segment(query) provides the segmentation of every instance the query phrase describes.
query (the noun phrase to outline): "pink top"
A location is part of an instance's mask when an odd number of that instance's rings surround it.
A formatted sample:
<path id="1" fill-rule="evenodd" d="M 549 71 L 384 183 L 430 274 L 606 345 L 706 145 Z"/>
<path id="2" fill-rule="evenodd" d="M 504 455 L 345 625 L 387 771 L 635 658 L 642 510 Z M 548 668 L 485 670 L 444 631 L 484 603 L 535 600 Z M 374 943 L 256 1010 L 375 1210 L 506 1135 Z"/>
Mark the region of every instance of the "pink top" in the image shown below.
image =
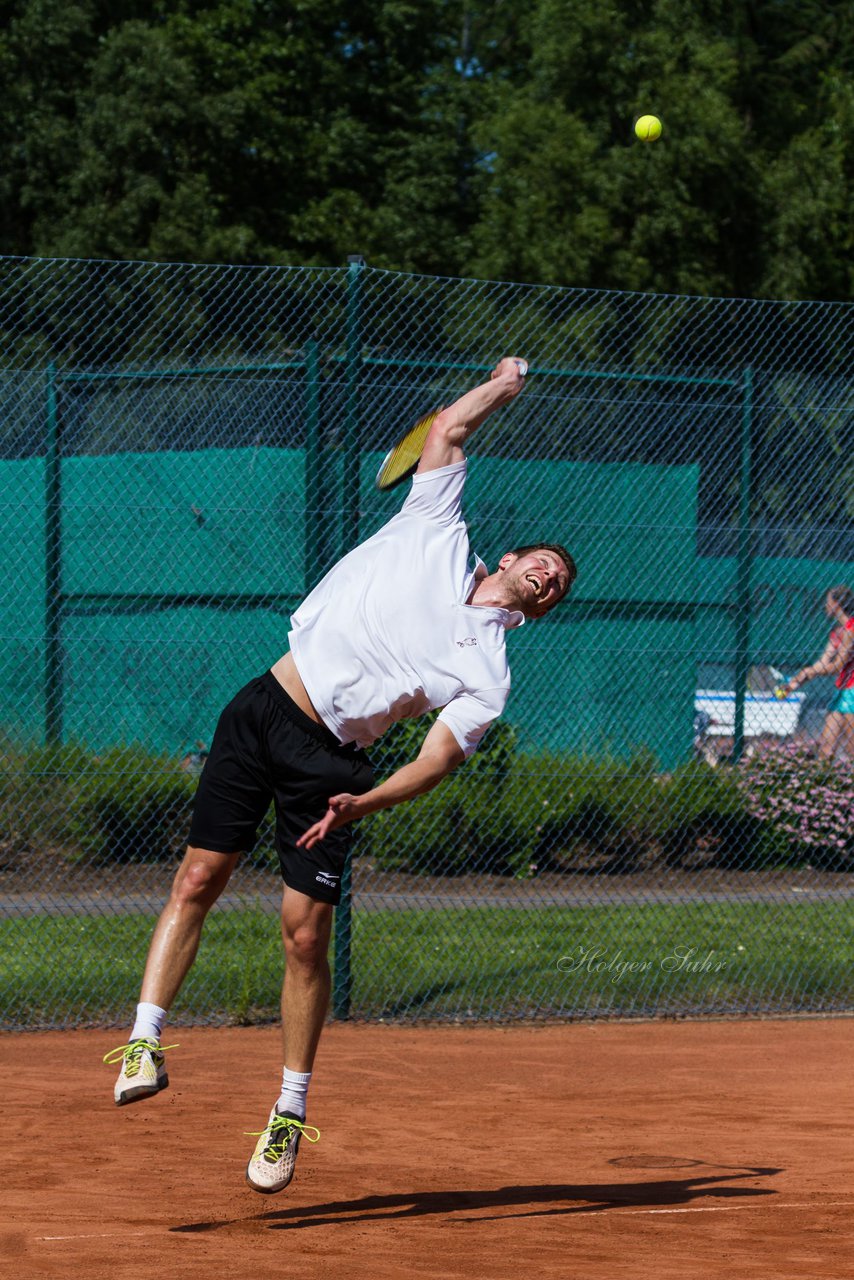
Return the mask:
<path id="1" fill-rule="evenodd" d="M 836 679 L 836 686 L 841 689 L 854 687 L 854 647 Z M 843 642 L 846 632 L 854 631 L 854 615 L 844 625 L 833 629 L 830 635 L 830 643 L 834 648 L 839 649 Z"/>

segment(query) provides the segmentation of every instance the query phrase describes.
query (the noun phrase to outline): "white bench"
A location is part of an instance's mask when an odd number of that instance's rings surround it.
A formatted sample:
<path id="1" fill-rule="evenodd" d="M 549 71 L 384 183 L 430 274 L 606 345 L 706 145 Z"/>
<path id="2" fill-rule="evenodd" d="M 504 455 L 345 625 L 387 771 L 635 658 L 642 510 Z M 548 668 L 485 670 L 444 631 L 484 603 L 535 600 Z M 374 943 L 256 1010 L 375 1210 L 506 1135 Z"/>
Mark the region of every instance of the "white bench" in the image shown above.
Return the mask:
<path id="1" fill-rule="evenodd" d="M 783 700 L 778 700 L 772 692 L 750 693 L 745 694 L 744 715 L 744 737 L 774 736 L 787 738 L 796 732 L 801 708 L 805 697 L 804 693 L 795 693 Z M 695 713 L 704 713 L 710 717 L 711 722 L 705 730 L 705 736 L 733 736 L 735 729 L 735 692 L 699 690 L 695 695 Z"/>

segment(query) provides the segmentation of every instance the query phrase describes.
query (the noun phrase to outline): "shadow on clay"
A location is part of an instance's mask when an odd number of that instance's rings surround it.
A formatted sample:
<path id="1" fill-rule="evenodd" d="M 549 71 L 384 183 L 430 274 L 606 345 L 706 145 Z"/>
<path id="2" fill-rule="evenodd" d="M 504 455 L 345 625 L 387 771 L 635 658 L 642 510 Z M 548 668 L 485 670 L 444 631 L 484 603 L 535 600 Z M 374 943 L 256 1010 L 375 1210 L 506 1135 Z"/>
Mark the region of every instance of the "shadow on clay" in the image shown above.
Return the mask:
<path id="1" fill-rule="evenodd" d="M 237 1219 L 182 1224 L 170 1228 L 171 1232 L 188 1233 L 211 1231 L 254 1220 L 274 1230 L 326 1226 L 335 1223 L 385 1221 L 464 1213 L 460 1221 L 487 1221 L 497 1219 L 569 1215 L 617 1209 L 686 1205 L 699 1198 L 729 1200 L 777 1195 L 771 1188 L 735 1185 L 749 1177 L 772 1177 L 783 1171 L 778 1168 L 740 1166 L 737 1172 L 718 1174 L 697 1173 L 689 1177 L 653 1181 L 592 1184 L 556 1184 L 500 1187 L 491 1189 L 432 1191 L 368 1196 L 278 1209 Z M 626 1156 L 608 1162 L 619 1168 L 684 1168 L 705 1165 L 703 1161 L 667 1156 Z M 490 1214 L 488 1210 L 514 1210 L 518 1212 Z"/>

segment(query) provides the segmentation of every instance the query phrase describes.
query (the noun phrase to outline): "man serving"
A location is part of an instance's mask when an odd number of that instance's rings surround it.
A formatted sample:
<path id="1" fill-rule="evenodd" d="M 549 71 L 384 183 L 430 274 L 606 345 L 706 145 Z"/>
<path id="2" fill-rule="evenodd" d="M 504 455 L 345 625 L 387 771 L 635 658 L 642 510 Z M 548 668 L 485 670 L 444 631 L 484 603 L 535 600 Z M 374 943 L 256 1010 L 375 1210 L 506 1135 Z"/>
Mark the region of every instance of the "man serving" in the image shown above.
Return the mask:
<path id="1" fill-rule="evenodd" d="M 223 711 L 199 782 L 187 851 L 150 944 L 136 1019 L 127 1043 L 106 1056 L 122 1066 L 113 1096 L 119 1105 L 153 1095 L 168 1084 L 161 1035 L 168 1011 L 195 957 L 205 916 L 227 883 L 240 855 L 250 850 L 272 800 L 276 815 L 276 844 L 283 878 L 282 929 L 286 961 L 282 1000 L 284 1063 L 282 1088 L 247 1166 L 248 1184 L 258 1192 L 280 1192 L 291 1179 L 301 1136 L 316 1142 L 318 1132 L 306 1124 L 306 1097 L 330 995 L 328 945 L 354 820 L 426 793 L 475 751 L 487 728 L 502 713 L 511 684 L 505 649 L 505 632 L 544 615 L 566 595 L 576 575 L 572 556 L 558 544 L 533 544 L 505 552 L 493 573 L 471 551 L 460 507 L 467 466 L 462 446 L 488 416 L 524 389 L 525 361 L 505 357 L 486 381 L 436 416 L 402 511 L 334 566 L 293 615 L 288 654 L 242 690 Z M 395 722 L 441 708 L 416 758 L 377 785 L 365 750 Z"/>

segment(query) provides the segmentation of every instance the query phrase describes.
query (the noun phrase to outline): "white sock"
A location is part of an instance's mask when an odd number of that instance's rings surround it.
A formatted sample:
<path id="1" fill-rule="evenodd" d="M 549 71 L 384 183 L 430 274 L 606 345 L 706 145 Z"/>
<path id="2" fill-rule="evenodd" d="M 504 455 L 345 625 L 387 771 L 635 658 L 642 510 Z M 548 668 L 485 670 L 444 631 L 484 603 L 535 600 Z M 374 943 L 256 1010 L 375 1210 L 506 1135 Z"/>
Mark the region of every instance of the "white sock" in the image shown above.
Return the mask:
<path id="1" fill-rule="evenodd" d="M 141 1002 L 137 1005 L 136 1018 L 130 1037 L 131 1041 L 138 1039 L 151 1039 L 159 1043 L 161 1039 L 163 1026 L 167 1016 L 167 1011 L 151 1003 Z"/>
<path id="2" fill-rule="evenodd" d="M 283 1075 L 282 1091 L 275 1106 L 279 1112 L 287 1111 L 304 1121 L 306 1114 L 306 1097 L 312 1073 L 300 1073 L 284 1068 Z"/>

